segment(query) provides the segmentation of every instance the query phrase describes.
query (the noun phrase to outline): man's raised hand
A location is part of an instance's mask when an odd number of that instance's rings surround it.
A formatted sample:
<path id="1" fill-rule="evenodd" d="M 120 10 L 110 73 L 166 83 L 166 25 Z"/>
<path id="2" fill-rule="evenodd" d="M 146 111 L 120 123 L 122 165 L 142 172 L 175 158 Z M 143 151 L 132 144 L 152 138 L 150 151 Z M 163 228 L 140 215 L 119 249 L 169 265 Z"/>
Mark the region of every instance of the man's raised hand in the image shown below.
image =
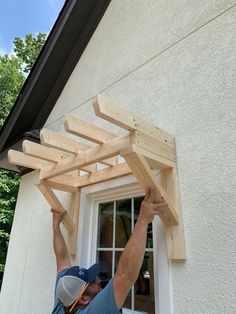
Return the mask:
<path id="1" fill-rule="evenodd" d="M 62 213 L 57 211 L 52 208 L 51 211 L 53 215 L 52 214 L 53 221 L 53 225 L 55 226 L 59 226 L 64 217 L 64 216 L 66 212 L 64 212 Z"/>
<path id="2" fill-rule="evenodd" d="M 162 215 L 163 213 L 160 209 L 159 205 L 153 201 L 155 201 L 155 190 L 153 187 L 149 187 L 146 189 L 146 193 L 143 201 L 142 202 L 140 210 L 140 214 L 139 216 L 140 220 L 146 223 L 151 223 L 153 220 L 155 215 Z"/>

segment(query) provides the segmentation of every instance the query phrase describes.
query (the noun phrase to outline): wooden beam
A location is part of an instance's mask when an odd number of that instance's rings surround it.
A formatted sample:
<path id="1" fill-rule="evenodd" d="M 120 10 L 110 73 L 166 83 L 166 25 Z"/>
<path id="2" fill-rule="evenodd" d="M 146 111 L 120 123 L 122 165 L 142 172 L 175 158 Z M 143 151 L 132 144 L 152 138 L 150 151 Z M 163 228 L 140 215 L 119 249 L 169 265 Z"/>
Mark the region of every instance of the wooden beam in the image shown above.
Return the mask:
<path id="1" fill-rule="evenodd" d="M 141 147 L 145 148 L 147 151 L 154 152 L 158 155 L 175 162 L 176 160 L 176 156 L 175 149 L 174 145 L 171 145 L 158 140 L 154 137 L 139 131 L 133 131 L 132 134 L 132 143 Z"/>
<path id="2" fill-rule="evenodd" d="M 67 212 L 63 206 L 60 202 L 55 194 L 49 186 L 47 186 L 46 182 L 40 182 L 42 183 L 38 185 L 38 187 L 40 191 L 43 195 L 49 204 L 51 208 L 52 208 L 59 212 L 66 212 L 66 213 L 62 221 L 62 222 L 67 230 L 68 232 L 72 232 L 74 229 L 74 224 Z"/>
<path id="3" fill-rule="evenodd" d="M 168 197 L 178 212 L 179 218 L 179 225 L 166 226 L 166 234 L 167 254 L 169 259 L 177 261 L 186 261 L 186 249 L 184 233 L 183 224 L 180 195 L 178 185 L 178 180 L 177 173 L 176 169 L 167 169 L 161 172 L 161 181 L 162 185 L 168 196 Z"/>
<path id="4" fill-rule="evenodd" d="M 76 182 L 76 178 L 66 175 L 62 175 L 52 179 L 46 180 L 47 186 L 51 187 L 50 188 L 62 191 L 69 192 L 76 192 L 78 188 L 77 189 Z M 39 180 L 39 184 L 43 180 Z"/>
<path id="5" fill-rule="evenodd" d="M 70 216 L 74 224 L 74 229 L 73 231 L 68 233 L 68 241 L 69 251 L 71 255 L 75 256 L 76 254 L 77 244 L 78 228 L 79 220 L 80 200 L 80 191 L 78 188 L 77 191 L 71 194 L 71 201 Z"/>
<path id="6" fill-rule="evenodd" d="M 28 155 L 32 156 L 46 160 L 54 162 L 59 162 L 64 159 L 72 156 L 72 154 L 67 153 L 63 151 L 61 151 L 57 149 L 44 146 L 31 141 L 25 140 L 22 145 L 23 152 Z"/>
<path id="7" fill-rule="evenodd" d="M 65 120 L 64 123 L 64 127 L 66 131 L 77 136 L 79 136 L 90 141 L 100 144 L 107 142 L 107 141 L 116 137 L 116 135 L 102 129 L 84 121 L 77 118 L 77 117 L 70 115 L 68 115 Z"/>
<path id="8" fill-rule="evenodd" d="M 139 130 L 139 131 L 150 135 L 156 138 L 165 143 L 174 144 L 174 138 L 169 134 L 161 129 L 157 127 L 153 124 L 144 120 L 144 119 L 138 117 L 132 113 L 125 109 L 115 104 L 107 98 L 102 95 L 98 94 L 93 100 L 93 104 L 94 110 L 96 115 L 112 123 L 128 130 Z"/>
<path id="9" fill-rule="evenodd" d="M 53 165 L 53 163 L 42 160 L 42 159 L 29 156 L 25 155 L 23 152 L 19 152 L 11 149 L 11 150 L 8 151 L 8 158 L 9 162 L 16 165 L 25 167 L 33 169 L 37 169 L 39 170 L 43 168 L 48 166 Z"/>
<path id="10" fill-rule="evenodd" d="M 77 191 L 79 187 L 87 186 L 93 184 L 102 182 L 127 175 L 132 174 L 132 172 L 128 166 L 125 162 L 118 164 L 115 166 L 99 170 L 93 173 L 80 176 L 76 178 L 74 178 L 68 175 L 62 175 L 46 180 L 47 186 L 51 187 L 50 188 L 68 192 L 75 192 Z M 38 184 L 41 184 L 39 183 L 43 180 L 40 180 Z"/>
<path id="11" fill-rule="evenodd" d="M 146 159 L 148 163 L 152 169 L 159 169 L 159 170 L 163 169 L 176 167 L 176 163 L 175 162 L 168 159 L 157 154 L 153 152 L 151 152 L 145 149 L 141 146 L 137 145 L 132 145 L 128 151 L 121 152 L 122 155 L 124 155 L 131 152 L 134 152 L 138 154 L 143 155 Z"/>
<path id="12" fill-rule="evenodd" d="M 166 205 L 162 207 L 164 214 L 159 217 L 165 225 L 174 225 L 178 224 L 178 214 L 173 206 L 170 201 L 166 193 L 157 179 L 154 175 L 149 165 L 144 157 L 133 152 L 124 156 L 123 156 L 127 163 L 143 189 L 146 190 L 146 188 L 151 186 L 155 187 L 156 192 L 155 195 L 155 203 L 161 203 L 166 202 Z"/>
<path id="13" fill-rule="evenodd" d="M 82 187 L 90 185 L 97 183 L 99 183 L 131 174 L 133 173 L 125 162 L 122 163 L 115 166 L 100 170 L 89 175 L 86 175 L 78 177 L 75 181 L 75 185 L 79 187 Z"/>
<path id="14" fill-rule="evenodd" d="M 64 151 L 69 153 L 73 153 L 75 155 L 82 151 L 84 151 L 92 148 L 93 147 L 89 145 L 84 143 L 78 142 L 74 140 L 62 135 L 55 132 L 50 131 L 46 129 L 42 129 L 40 132 L 40 136 L 41 144 L 45 145 L 46 146 L 53 147 Z M 110 158 L 103 160 L 102 163 L 107 165 L 112 166 L 116 164 L 116 159 L 114 158 Z"/>
<path id="15" fill-rule="evenodd" d="M 46 168 L 41 171 L 40 179 L 48 179 L 65 173 L 88 165 L 97 162 L 99 162 L 106 158 L 115 156 L 120 154 L 120 152 L 128 148 L 130 144 L 130 135 L 126 135 L 124 136 L 120 136 L 113 139 L 103 144 L 85 151 L 79 155 L 74 158 L 67 158 L 66 160 L 59 162 L 56 166 Z"/>
<path id="16" fill-rule="evenodd" d="M 82 149 L 82 151 L 86 150 L 90 148 L 90 146 L 84 143 L 78 142 L 74 140 L 62 135 L 52 131 L 50 131 L 46 129 L 42 129 L 40 132 L 40 136 L 41 144 L 47 146 L 56 148 L 64 151 L 70 153 L 77 154 L 79 150 L 80 152 Z"/>
<path id="17" fill-rule="evenodd" d="M 53 162 L 59 162 L 65 159 L 66 158 L 71 157 L 74 155 L 59 150 L 54 148 L 47 147 L 27 140 L 25 140 L 22 145 L 23 152 L 28 155 L 30 156 L 34 156 L 41 159 L 47 160 Z M 80 170 L 82 170 L 90 173 L 96 171 L 96 164 L 92 165 L 90 165 Z"/>

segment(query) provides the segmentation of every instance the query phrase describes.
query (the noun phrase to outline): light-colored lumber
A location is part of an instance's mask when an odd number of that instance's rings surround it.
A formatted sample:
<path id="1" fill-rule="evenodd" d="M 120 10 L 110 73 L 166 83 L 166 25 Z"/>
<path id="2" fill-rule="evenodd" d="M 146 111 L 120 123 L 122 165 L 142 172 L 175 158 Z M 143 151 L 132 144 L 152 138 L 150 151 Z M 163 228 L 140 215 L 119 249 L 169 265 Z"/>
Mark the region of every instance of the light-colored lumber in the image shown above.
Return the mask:
<path id="1" fill-rule="evenodd" d="M 157 154 L 153 152 L 151 152 L 140 146 L 136 145 L 132 145 L 129 150 L 121 152 L 123 156 L 131 152 L 135 152 L 138 154 L 143 155 L 146 159 L 148 163 L 152 169 L 159 169 L 159 170 L 163 169 L 176 167 L 176 163 L 175 162 L 168 159 Z"/>
<path id="2" fill-rule="evenodd" d="M 53 163 L 45 161 L 39 158 L 28 156 L 23 153 L 24 152 L 19 152 L 11 149 L 11 150 L 8 151 L 8 158 L 9 162 L 16 165 L 25 167 L 33 169 L 37 169 L 39 170 L 46 166 L 50 165 L 54 164 Z"/>
<path id="3" fill-rule="evenodd" d="M 132 172 L 126 163 L 123 162 L 115 166 L 100 170 L 91 174 L 78 177 L 75 181 L 75 185 L 78 187 L 82 187 L 106 181 L 124 176 L 131 174 Z M 51 179 L 49 180 L 53 180 L 55 179 Z"/>
<path id="4" fill-rule="evenodd" d="M 61 175 L 47 180 L 47 185 L 54 189 L 70 192 L 76 192 L 80 186 L 81 187 L 87 186 L 89 185 L 99 183 L 113 179 L 128 175 L 132 173 L 132 172 L 128 166 L 125 162 L 124 162 L 111 167 L 99 170 L 90 174 L 83 175 L 76 178 L 72 178 L 71 176 L 67 175 Z"/>
<path id="5" fill-rule="evenodd" d="M 79 142 L 57 133 L 46 129 L 42 129 L 40 132 L 40 136 L 41 144 L 45 145 L 46 146 L 53 147 L 64 151 L 70 153 L 77 154 L 79 150 L 80 151 L 86 150 L 90 148 L 90 146 L 84 143 Z"/>
<path id="6" fill-rule="evenodd" d="M 42 183 L 38 185 L 38 187 L 40 191 L 43 195 L 49 204 L 51 208 L 52 208 L 59 212 L 66 213 L 62 221 L 62 222 L 67 230 L 68 232 L 72 232 L 74 229 L 74 224 L 67 212 L 63 206 L 60 202 L 55 194 L 52 190 L 46 183 L 47 182 L 40 182 Z"/>
<path id="7" fill-rule="evenodd" d="M 176 160 L 175 148 L 174 145 L 170 145 L 166 143 L 160 141 L 152 136 L 146 134 L 139 131 L 135 131 L 131 133 L 133 137 L 132 140 L 133 144 L 140 146 L 149 151 L 156 153 L 158 155 L 175 162 Z"/>
<path id="8" fill-rule="evenodd" d="M 43 180 L 39 180 L 37 184 L 41 184 L 46 183 L 47 186 L 53 189 L 54 189 L 67 192 L 75 192 L 78 190 L 76 184 L 76 180 L 78 176 L 79 178 L 79 172 L 78 170 L 74 170 L 76 171 L 68 172 L 67 174 L 55 177 L 55 178 L 47 180 L 46 182 Z"/>
<path id="9" fill-rule="evenodd" d="M 186 249 L 184 233 L 183 224 L 180 195 L 178 185 L 178 178 L 176 169 L 167 169 L 161 172 L 161 183 L 167 194 L 170 200 L 178 212 L 179 220 L 179 225 L 166 226 L 166 234 L 167 254 L 169 259 L 177 261 L 182 261 L 186 260 Z"/>
<path id="10" fill-rule="evenodd" d="M 59 150 L 54 148 L 47 147 L 27 140 L 25 140 L 22 145 L 23 152 L 28 155 L 53 162 L 59 162 L 65 159 L 66 158 L 71 157 L 74 155 Z M 82 170 L 90 173 L 96 171 L 96 164 L 92 165 L 90 165 L 80 170 Z"/>
<path id="11" fill-rule="evenodd" d="M 25 140 L 22 145 L 22 149 L 25 154 L 46 160 L 54 162 L 59 162 L 64 159 L 72 156 L 71 154 L 64 152 L 54 148 L 50 148 L 31 141 Z"/>
<path id="12" fill-rule="evenodd" d="M 70 176 L 66 175 L 63 175 L 47 180 L 47 186 L 48 186 L 53 189 L 61 191 L 70 192 L 75 192 L 77 191 L 77 187 L 75 186 L 76 180 L 75 178 L 71 178 Z M 42 180 L 39 180 L 39 184 L 41 181 Z"/>
<path id="13" fill-rule="evenodd" d="M 40 132 L 40 136 L 41 144 L 45 145 L 46 146 L 53 147 L 64 151 L 69 153 L 73 153 L 75 155 L 79 153 L 80 151 L 84 151 L 89 149 L 93 147 L 89 145 L 84 143 L 79 142 L 57 133 L 46 129 L 42 129 Z M 112 157 L 113 158 L 108 158 L 102 161 L 102 163 L 107 165 L 112 166 L 116 164 L 116 159 Z"/>
<path id="14" fill-rule="evenodd" d="M 149 165 L 144 157 L 133 152 L 124 156 L 124 158 L 143 189 L 145 191 L 147 187 L 153 186 L 155 189 L 155 203 L 161 203 L 166 202 L 166 205 L 161 207 L 164 213 L 165 214 L 160 216 L 160 220 L 161 219 L 165 225 L 174 225 L 178 224 L 178 214 L 168 198 L 168 196 L 157 179 L 155 177 Z"/>
<path id="15" fill-rule="evenodd" d="M 95 126 L 76 117 L 71 115 L 68 115 L 65 120 L 64 123 L 64 127 L 67 132 L 83 138 L 96 143 L 101 144 L 107 142 L 107 141 L 116 137 L 117 136 L 107 131 Z"/>
<path id="16" fill-rule="evenodd" d="M 148 122 L 125 109 L 115 104 L 107 98 L 100 94 L 97 94 L 93 101 L 94 110 L 96 115 L 110 122 L 128 130 L 138 130 L 142 132 L 150 135 L 156 138 L 165 143 L 173 144 L 174 142 L 173 136 L 172 136 L 166 132 L 152 124 L 153 123 Z"/>
<path id="17" fill-rule="evenodd" d="M 130 135 L 126 135 L 124 136 L 120 136 L 113 139 L 105 143 L 98 146 L 85 151 L 79 155 L 74 158 L 69 158 L 59 163 L 53 167 L 49 167 L 42 170 L 40 175 L 40 179 L 48 179 L 65 173 L 88 165 L 93 163 L 102 161 L 104 158 L 111 157 L 115 156 L 120 154 L 120 152 L 128 148 L 130 144 Z"/>
<path id="18" fill-rule="evenodd" d="M 70 216 L 74 224 L 74 229 L 73 231 L 68 233 L 68 245 L 70 254 L 74 256 L 76 255 L 77 244 L 78 228 L 79 217 L 80 201 L 80 190 L 78 189 L 77 191 L 72 193 L 71 196 L 71 201 Z"/>

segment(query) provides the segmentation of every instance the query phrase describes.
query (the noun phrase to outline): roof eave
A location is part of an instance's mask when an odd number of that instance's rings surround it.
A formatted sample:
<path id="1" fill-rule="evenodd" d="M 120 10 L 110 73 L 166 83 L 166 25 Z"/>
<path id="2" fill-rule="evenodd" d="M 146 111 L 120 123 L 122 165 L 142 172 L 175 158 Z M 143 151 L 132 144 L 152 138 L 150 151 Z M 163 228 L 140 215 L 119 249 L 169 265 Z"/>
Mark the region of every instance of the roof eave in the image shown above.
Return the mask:
<path id="1" fill-rule="evenodd" d="M 17 99 L 13 107 L 0 132 L 0 168 L 3 168 L 2 153 L 13 147 L 18 139 L 22 137 L 24 133 L 35 129 L 41 129 L 45 123 L 75 66 L 78 62 L 95 30 L 107 8 L 111 0 L 67 0 L 36 62 L 19 94 Z"/>

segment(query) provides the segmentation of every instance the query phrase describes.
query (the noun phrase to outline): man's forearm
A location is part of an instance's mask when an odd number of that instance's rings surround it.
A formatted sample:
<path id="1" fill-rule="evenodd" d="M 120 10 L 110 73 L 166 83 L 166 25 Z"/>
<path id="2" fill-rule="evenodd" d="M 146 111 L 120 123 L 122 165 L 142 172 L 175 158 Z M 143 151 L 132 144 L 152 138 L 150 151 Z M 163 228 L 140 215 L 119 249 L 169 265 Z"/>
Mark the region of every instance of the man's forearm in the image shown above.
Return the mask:
<path id="1" fill-rule="evenodd" d="M 128 242 L 120 259 L 118 266 L 117 273 L 125 277 L 129 282 L 131 286 L 134 284 L 138 277 L 140 269 L 141 268 L 145 252 L 147 234 L 148 222 L 143 221 L 139 218 L 136 223 L 134 230 Z"/>
<path id="2" fill-rule="evenodd" d="M 65 267 L 63 266 L 70 267 L 70 259 L 69 254 L 66 243 L 60 229 L 60 226 L 57 224 L 53 224 L 53 244 L 54 252 L 56 257 L 57 265 L 57 269 Z"/>

